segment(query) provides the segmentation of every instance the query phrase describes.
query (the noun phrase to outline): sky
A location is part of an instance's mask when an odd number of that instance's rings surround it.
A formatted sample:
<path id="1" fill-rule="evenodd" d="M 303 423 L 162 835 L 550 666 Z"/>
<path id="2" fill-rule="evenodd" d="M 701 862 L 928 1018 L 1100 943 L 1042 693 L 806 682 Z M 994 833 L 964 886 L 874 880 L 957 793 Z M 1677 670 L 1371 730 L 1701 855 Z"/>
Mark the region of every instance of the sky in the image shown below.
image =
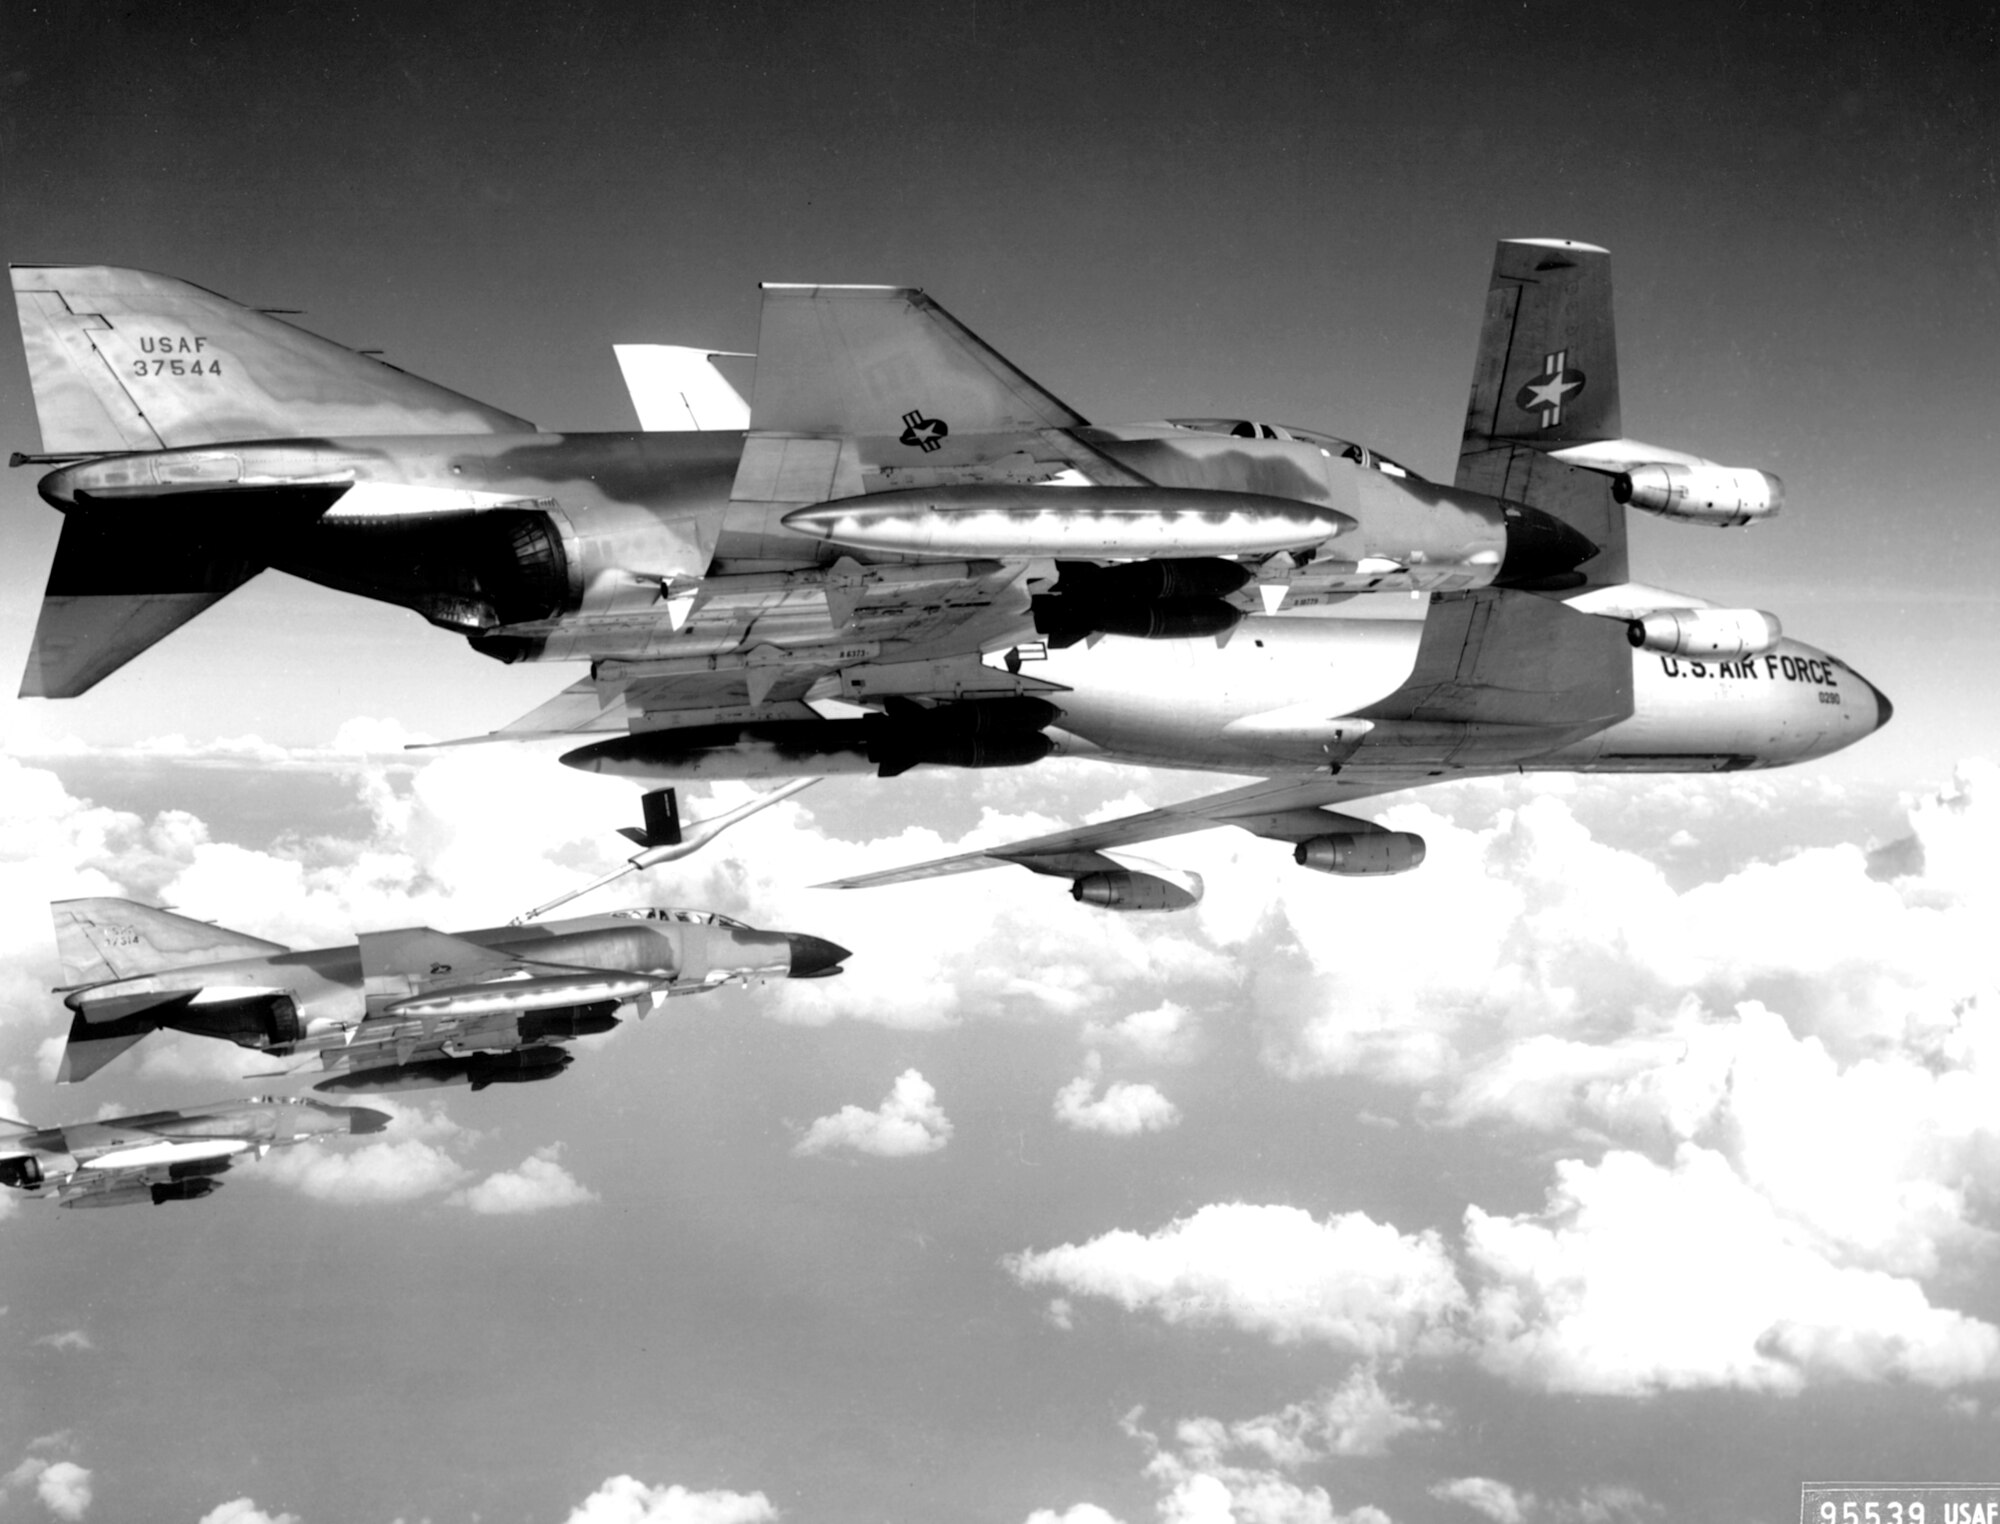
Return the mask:
<path id="1" fill-rule="evenodd" d="M 1125 918 L 1073 905 L 1059 883 L 1003 872 L 851 895 L 810 884 L 1202 793 L 1228 780 L 1087 764 L 830 781 L 761 815 L 640 891 L 852 947 L 841 979 L 680 1000 L 599 1040 L 554 1084 L 404 1095 L 379 1140 L 277 1153 L 198 1206 L 85 1214 L 11 1201 L 0 1220 L 0 1517 L 212 1521 L 994 1521 L 998 1524 L 1599 1524 L 1794 1517 L 1802 1481 L 1989 1481 L 2000 1442 L 2000 990 L 1986 951 L 2000 895 L 2000 711 L 1984 700 L 2000 644 L 1990 569 L 2000 562 L 2000 85 L 1994 21 L 1944 7 L 1528 5 L 203 6 L 10 5 L 0 96 L 0 224 L 11 261 L 131 264 L 193 280 L 552 428 L 632 428 L 613 342 L 755 346 L 758 280 L 914 283 L 1092 420 L 1240 415 L 1331 430 L 1448 477 L 1495 238 L 1572 236 L 1612 250 L 1627 432 L 1785 478 L 1786 513 L 1744 533 L 1634 521 L 1636 575 L 1779 617 L 1869 676 L 1897 705 L 1887 730 L 1808 769 L 1726 778 L 1562 778 L 1456 785 L 1385 801 L 1377 816 L 1430 841 L 1422 871 L 1378 884 L 1305 875 L 1274 845 L 1215 831 L 1155 849 L 1209 883 L 1196 911 Z M 547 745 L 407 754 L 405 742 L 492 730 L 573 680 L 571 668 L 500 667 L 408 614 L 266 574 L 80 699 L 0 705 L 0 1112 L 46 1123 L 247 1093 L 235 1049 L 158 1037 L 78 1088 L 50 1083 L 62 1026 L 47 900 L 125 894 L 301 947 L 399 925 L 494 925 L 619 861 L 630 786 L 557 768 Z M 23 663 L 59 524 L 25 467 L 0 474 L 0 673 Z M 0 443 L 40 447 L 15 335 L 0 335 Z"/>

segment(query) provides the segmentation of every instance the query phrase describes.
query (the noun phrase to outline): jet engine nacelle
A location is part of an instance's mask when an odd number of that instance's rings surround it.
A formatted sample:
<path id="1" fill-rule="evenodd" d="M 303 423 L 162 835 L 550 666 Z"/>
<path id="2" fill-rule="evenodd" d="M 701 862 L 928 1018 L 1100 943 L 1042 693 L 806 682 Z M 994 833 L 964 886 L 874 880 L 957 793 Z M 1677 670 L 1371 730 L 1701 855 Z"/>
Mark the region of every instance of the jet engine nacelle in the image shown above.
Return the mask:
<path id="1" fill-rule="evenodd" d="M 1295 863 L 1313 870 L 1341 876 L 1375 876 L 1406 872 L 1422 864 L 1427 851 L 1423 838 L 1415 833 L 1396 831 L 1378 831 L 1362 833 L 1338 833 L 1310 838 L 1297 844 L 1294 854 Z"/>
<path id="2" fill-rule="evenodd" d="M 1697 465 L 1651 464 L 1635 467 L 1613 478 L 1612 493 L 1615 500 L 1674 520 L 1728 528 L 1777 515 L 1784 501 L 1783 483 L 1774 475 L 1753 469 L 1726 467 L 1705 462 Z"/>
<path id="3" fill-rule="evenodd" d="M 1071 896 L 1080 903 L 1121 911 L 1168 911 L 1188 908 L 1200 902 L 1203 892 L 1203 882 L 1199 875 L 1191 872 L 1174 872 L 1171 877 L 1123 869 L 1081 875 L 1072 882 Z"/>
<path id="4" fill-rule="evenodd" d="M 40 1161 L 32 1155 L 0 1159 L 0 1185 L 20 1189 L 32 1190 L 41 1187 L 45 1177 Z"/>
<path id="5" fill-rule="evenodd" d="M 1778 645 L 1783 635 L 1778 619 L 1769 613 L 1747 609 L 1692 608 L 1655 610 L 1628 621 L 1628 638 L 1633 647 L 1658 654 L 1734 659 L 1767 653 Z"/>

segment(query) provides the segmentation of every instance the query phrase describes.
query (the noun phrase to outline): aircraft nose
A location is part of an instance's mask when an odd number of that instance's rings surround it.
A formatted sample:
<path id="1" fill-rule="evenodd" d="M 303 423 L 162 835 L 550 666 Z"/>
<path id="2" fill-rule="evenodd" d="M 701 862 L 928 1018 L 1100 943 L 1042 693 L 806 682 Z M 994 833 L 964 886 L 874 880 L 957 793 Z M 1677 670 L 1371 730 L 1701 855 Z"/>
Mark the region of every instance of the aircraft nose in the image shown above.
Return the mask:
<path id="1" fill-rule="evenodd" d="M 1598 554 L 1600 547 L 1575 528 L 1547 512 L 1523 505 L 1509 504 L 1505 510 L 1506 551 L 1494 583 L 1497 587 L 1525 590 L 1561 589 L 1581 583 L 1575 569 Z"/>
<path id="2" fill-rule="evenodd" d="M 353 1107 L 347 1108 L 350 1119 L 350 1132 L 354 1135 L 366 1135 L 380 1132 L 387 1128 L 392 1119 L 390 1115 L 371 1108 Z"/>
<path id="3" fill-rule="evenodd" d="M 1884 727 L 1893 716 L 1894 707 L 1887 695 L 1869 680 L 1856 674 L 1873 695 L 1877 709 L 1877 714 L 1874 728 L 1878 730 Z"/>
<path id="4" fill-rule="evenodd" d="M 849 950 L 828 940 L 807 934 L 785 933 L 791 950 L 789 978 L 824 977 L 841 972 L 840 965 L 853 954 Z"/>

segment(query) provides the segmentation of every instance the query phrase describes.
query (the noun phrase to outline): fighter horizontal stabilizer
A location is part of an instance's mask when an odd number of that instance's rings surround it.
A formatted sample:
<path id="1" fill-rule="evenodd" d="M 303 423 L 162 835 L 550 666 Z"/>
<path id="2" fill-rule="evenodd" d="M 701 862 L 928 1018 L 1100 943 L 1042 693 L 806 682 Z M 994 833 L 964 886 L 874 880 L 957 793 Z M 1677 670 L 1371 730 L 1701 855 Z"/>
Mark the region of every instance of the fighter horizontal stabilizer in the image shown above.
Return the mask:
<path id="1" fill-rule="evenodd" d="M 50 905 L 65 985 L 80 985 L 134 977 L 171 968 L 268 956 L 290 950 L 283 945 L 125 899 L 101 897 L 55 901 Z"/>
<path id="2" fill-rule="evenodd" d="M 55 454 L 112 453 L 255 439 L 348 436 L 533 433 L 532 424 L 184 281 L 143 271 L 101 266 L 15 265 L 12 280 L 45 452 Z"/>
<path id="3" fill-rule="evenodd" d="M 70 1034 L 57 1075 L 57 1083 L 68 1084 L 81 1082 L 100 1070 L 157 1028 L 157 1024 L 138 1017 L 109 1025 L 87 1022 L 80 1013 L 73 1017 Z"/>
<path id="4" fill-rule="evenodd" d="M 20 692 L 22 697 L 77 697 L 266 568 L 285 533 L 314 521 L 341 493 L 343 487 L 306 487 L 282 492 L 259 490 L 208 493 L 168 512 L 155 503 L 88 502 L 73 507 L 65 517 Z"/>

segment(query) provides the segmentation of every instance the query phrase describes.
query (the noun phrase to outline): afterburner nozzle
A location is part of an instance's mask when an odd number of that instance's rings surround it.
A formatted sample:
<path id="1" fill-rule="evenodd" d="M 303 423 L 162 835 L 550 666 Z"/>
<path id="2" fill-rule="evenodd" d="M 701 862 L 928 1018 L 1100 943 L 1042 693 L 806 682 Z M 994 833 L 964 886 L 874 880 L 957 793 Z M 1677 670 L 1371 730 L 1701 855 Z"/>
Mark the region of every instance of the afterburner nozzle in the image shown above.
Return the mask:
<path id="1" fill-rule="evenodd" d="M 1599 553 L 1600 547 L 1576 529 L 1550 513 L 1526 505 L 1508 504 L 1504 511 L 1506 551 L 1493 585 L 1502 588 L 1535 591 L 1549 591 L 1582 585 L 1584 579 L 1576 569 Z"/>
<path id="2" fill-rule="evenodd" d="M 852 955 L 850 951 L 829 940 L 807 934 L 785 933 L 791 951 L 788 977 L 795 978 L 825 977 L 842 971 L 840 966 Z"/>

